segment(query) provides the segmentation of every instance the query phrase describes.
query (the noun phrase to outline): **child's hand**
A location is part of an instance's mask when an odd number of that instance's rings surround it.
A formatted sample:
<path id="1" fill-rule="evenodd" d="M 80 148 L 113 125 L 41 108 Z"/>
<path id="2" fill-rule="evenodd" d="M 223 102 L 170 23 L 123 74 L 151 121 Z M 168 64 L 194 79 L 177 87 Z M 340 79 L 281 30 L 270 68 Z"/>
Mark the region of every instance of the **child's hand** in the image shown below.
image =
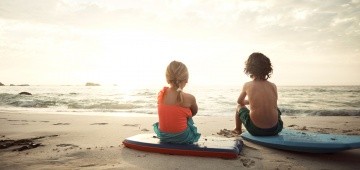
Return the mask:
<path id="1" fill-rule="evenodd" d="M 244 105 L 249 105 L 249 101 L 248 100 L 244 100 Z"/>

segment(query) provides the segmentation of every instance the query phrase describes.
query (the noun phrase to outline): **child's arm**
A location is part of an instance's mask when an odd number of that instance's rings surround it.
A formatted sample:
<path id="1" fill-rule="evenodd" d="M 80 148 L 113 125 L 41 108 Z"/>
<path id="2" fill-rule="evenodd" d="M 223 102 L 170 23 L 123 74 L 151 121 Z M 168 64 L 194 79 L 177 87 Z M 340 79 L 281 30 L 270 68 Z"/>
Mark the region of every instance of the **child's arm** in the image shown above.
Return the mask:
<path id="1" fill-rule="evenodd" d="M 192 111 L 192 116 L 195 116 L 197 114 L 198 110 L 198 108 L 195 97 L 194 96 L 190 97 L 192 98 L 192 103 L 190 107 L 191 113 Z"/>
<path id="2" fill-rule="evenodd" d="M 276 96 L 276 100 L 278 100 L 278 96 L 277 87 L 274 83 L 271 84 L 273 84 Z"/>
<path id="3" fill-rule="evenodd" d="M 246 94 L 247 96 L 246 89 L 246 84 L 244 84 L 243 87 L 242 92 L 241 92 L 237 102 L 240 106 L 244 106 L 249 104 L 249 101 L 247 100 L 245 100 Z"/>

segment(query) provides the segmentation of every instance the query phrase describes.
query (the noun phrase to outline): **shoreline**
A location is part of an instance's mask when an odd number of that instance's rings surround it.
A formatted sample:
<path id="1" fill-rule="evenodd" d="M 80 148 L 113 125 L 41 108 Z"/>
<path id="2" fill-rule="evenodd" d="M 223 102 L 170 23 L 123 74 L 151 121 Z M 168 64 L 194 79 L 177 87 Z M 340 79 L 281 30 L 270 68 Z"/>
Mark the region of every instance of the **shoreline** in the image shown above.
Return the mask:
<path id="1" fill-rule="evenodd" d="M 122 141 L 126 138 L 141 133 L 153 133 L 152 126 L 157 120 L 157 115 L 150 115 L 142 117 L 91 115 L 49 114 L 44 114 L 0 111 L 0 140 L 9 140 L 32 139 L 34 145 L 41 144 L 36 147 L 19 151 L 12 151 L 20 146 L 14 146 L 0 150 L 0 169 L 80 169 L 84 168 L 99 169 L 216 169 L 237 169 L 241 168 L 262 169 L 357 169 L 360 165 L 360 148 L 331 154 L 314 154 L 285 151 L 267 148 L 244 140 L 244 147 L 239 157 L 233 160 L 213 158 L 169 155 L 139 151 L 126 148 L 122 145 Z M 353 135 L 360 135 L 360 116 L 307 116 L 303 117 L 291 116 L 282 116 L 285 128 L 317 132 Z M 199 132 L 204 136 L 226 137 L 217 134 L 223 129 L 233 130 L 235 124 L 232 116 L 195 116 L 194 120 Z"/>

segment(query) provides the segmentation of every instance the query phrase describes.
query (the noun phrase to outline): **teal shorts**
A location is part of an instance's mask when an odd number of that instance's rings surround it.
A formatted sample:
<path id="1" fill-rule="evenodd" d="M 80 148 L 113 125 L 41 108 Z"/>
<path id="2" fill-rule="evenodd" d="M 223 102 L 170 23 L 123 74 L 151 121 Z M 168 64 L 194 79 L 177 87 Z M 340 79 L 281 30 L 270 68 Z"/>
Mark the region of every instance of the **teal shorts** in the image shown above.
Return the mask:
<path id="1" fill-rule="evenodd" d="M 247 131 L 251 134 L 255 136 L 272 136 L 276 135 L 283 130 L 283 123 L 281 119 L 281 113 L 279 109 L 277 109 L 278 111 L 278 124 L 271 128 L 266 129 L 260 128 L 253 124 L 253 123 L 250 118 L 249 112 L 250 112 L 248 108 L 244 107 L 246 108 L 241 108 L 239 111 L 239 115 L 240 119 L 244 125 Z"/>
<path id="2" fill-rule="evenodd" d="M 186 130 L 182 132 L 176 133 L 169 133 L 161 132 L 159 128 L 159 124 L 158 122 L 154 124 L 153 125 L 154 132 L 158 135 L 157 136 L 160 140 L 160 142 L 170 143 L 179 144 L 190 144 L 194 143 L 198 141 L 201 135 L 201 134 L 197 132 L 197 127 L 195 126 L 192 118 L 189 118 L 187 122 L 187 126 L 188 126 Z"/>

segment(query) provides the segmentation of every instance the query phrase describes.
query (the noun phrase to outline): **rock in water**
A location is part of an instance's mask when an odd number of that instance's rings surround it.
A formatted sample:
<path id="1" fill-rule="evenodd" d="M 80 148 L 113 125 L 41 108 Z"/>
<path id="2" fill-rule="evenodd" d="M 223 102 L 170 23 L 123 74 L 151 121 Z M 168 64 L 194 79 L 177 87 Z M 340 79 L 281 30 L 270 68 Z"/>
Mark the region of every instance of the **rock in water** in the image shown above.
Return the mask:
<path id="1" fill-rule="evenodd" d="M 31 93 L 27 92 L 20 92 L 19 95 L 33 95 Z"/>

